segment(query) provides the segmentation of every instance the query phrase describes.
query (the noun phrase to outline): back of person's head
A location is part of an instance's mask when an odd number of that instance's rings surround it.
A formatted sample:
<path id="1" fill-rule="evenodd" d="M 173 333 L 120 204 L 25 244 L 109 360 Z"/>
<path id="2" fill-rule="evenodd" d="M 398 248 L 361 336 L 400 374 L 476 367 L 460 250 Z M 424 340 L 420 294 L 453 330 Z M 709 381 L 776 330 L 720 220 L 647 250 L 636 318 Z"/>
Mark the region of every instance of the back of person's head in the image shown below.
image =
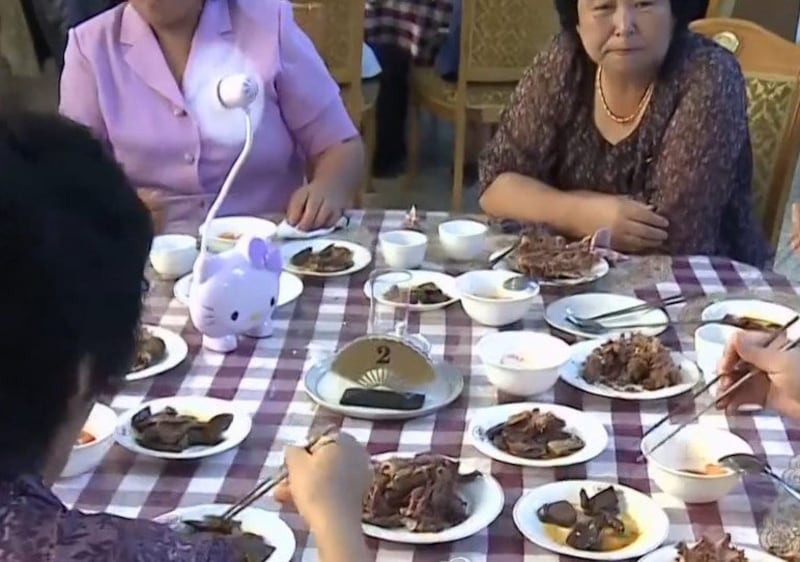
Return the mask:
<path id="1" fill-rule="evenodd" d="M 0 117 L 0 333 L 0 467 L 9 463 L 25 470 L 40 469 L 57 428 L 64 422 L 69 401 L 79 390 L 79 371 L 88 372 L 88 394 L 95 395 L 113 387 L 130 366 L 135 344 L 135 334 L 141 310 L 144 267 L 153 233 L 150 218 L 122 171 L 105 149 L 85 128 L 57 116 L 20 111 Z"/>

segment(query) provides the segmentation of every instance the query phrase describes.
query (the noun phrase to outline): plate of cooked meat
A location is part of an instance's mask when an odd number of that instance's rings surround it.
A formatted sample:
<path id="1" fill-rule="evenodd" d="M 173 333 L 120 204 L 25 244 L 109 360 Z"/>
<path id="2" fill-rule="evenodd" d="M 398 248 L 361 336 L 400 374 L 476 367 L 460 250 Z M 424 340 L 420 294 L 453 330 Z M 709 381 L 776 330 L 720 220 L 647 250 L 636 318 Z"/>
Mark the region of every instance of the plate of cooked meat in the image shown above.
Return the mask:
<path id="1" fill-rule="evenodd" d="M 158 326 L 144 325 L 139 328 L 137 332 L 136 355 L 132 369 L 125 377 L 128 382 L 136 381 L 148 378 L 167 372 L 180 364 L 188 356 L 188 345 L 181 336 L 167 329 Z"/>
<path id="2" fill-rule="evenodd" d="M 583 391 L 613 399 L 636 400 L 659 400 L 676 396 L 688 391 L 701 380 L 701 374 L 696 364 L 682 355 L 667 348 L 658 338 L 637 333 L 617 335 L 573 345 L 570 361 L 561 369 L 560 376 L 567 383 Z"/>
<path id="3" fill-rule="evenodd" d="M 567 480 L 555 482 L 541 486 L 523 495 L 514 506 L 513 517 L 516 526 L 528 540 L 549 551 L 577 558 L 617 561 L 642 556 L 658 548 L 669 535 L 669 520 L 667 514 L 653 499 L 638 491 L 624 486 L 596 481 Z"/>
<path id="4" fill-rule="evenodd" d="M 797 312 L 783 305 L 755 299 L 731 299 L 719 301 L 708 306 L 701 312 L 701 321 L 706 322 L 712 322 L 716 321 L 748 331 L 770 332 L 781 328 L 795 316 Z M 792 340 L 800 335 L 800 326 L 796 325 L 789 328 L 787 337 Z"/>
<path id="5" fill-rule="evenodd" d="M 291 562 L 296 549 L 296 541 L 292 530 L 277 514 L 253 507 L 248 507 L 243 510 L 232 520 L 223 520 L 222 516 L 231 505 L 213 504 L 181 508 L 157 517 L 155 521 L 169 526 L 181 534 L 192 535 L 201 533 L 215 535 L 226 538 L 239 556 L 240 562 Z"/>
<path id="6" fill-rule="evenodd" d="M 240 444 L 250 432 L 252 424 L 251 417 L 232 402 L 204 396 L 182 396 L 157 399 L 130 410 L 121 416 L 115 432 L 115 439 L 117 443 L 135 453 L 162 459 L 185 460 L 209 457 L 226 451 Z"/>
<path id="7" fill-rule="evenodd" d="M 683 542 L 673 546 L 666 546 L 642 558 L 638 562 L 780 562 L 781 559 L 758 550 L 733 545 L 730 534 L 725 534 L 720 540 L 714 540 L 704 536 L 696 543 Z"/>
<path id="8" fill-rule="evenodd" d="M 602 423 L 592 415 L 564 406 L 552 404 L 516 403 L 489 407 L 477 412 L 471 417 L 468 434 L 473 445 L 482 453 L 494 459 L 508 464 L 541 468 L 572 465 L 589 461 L 603 452 L 608 444 L 608 434 Z"/>
<path id="9" fill-rule="evenodd" d="M 399 307 L 404 306 L 407 302 L 409 310 L 422 312 L 442 309 L 458 301 L 458 292 L 455 279 L 451 276 L 440 272 L 415 270 L 394 273 L 392 272 L 379 276 L 375 283 L 374 293 L 377 302 L 390 306 Z M 367 281 L 364 286 L 364 292 L 367 298 L 371 298 L 373 292 L 371 282 Z"/>
<path id="10" fill-rule="evenodd" d="M 314 277 L 334 277 L 350 275 L 366 268 L 372 262 L 372 254 L 368 249 L 360 245 L 342 240 L 324 239 L 316 239 L 290 242 L 281 246 L 281 253 L 285 269 L 295 274 Z"/>
<path id="11" fill-rule="evenodd" d="M 364 535 L 388 541 L 411 544 L 432 544 L 452 542 L 472 536 L 487 528 L 501 513 L 505 501 L 502 487 L 490 474 L 468 469 L 460 461 L 431 453 L 414 454 L 397 452 L 373 456 L 374 481 L 364 500 L 362 518 Z"/>
<path id="12" fill-rule="evenodd" d="M 606 259 L 591 250 L 591 238 L 570 242 L 565 237 L 543 234 L 524 234 L 517 249 L 496 267 L 514 270 L 535 280 L 541 285 L 562 286 L 574 286 L 593 282 L 608 274 L 610 267 Z"/>

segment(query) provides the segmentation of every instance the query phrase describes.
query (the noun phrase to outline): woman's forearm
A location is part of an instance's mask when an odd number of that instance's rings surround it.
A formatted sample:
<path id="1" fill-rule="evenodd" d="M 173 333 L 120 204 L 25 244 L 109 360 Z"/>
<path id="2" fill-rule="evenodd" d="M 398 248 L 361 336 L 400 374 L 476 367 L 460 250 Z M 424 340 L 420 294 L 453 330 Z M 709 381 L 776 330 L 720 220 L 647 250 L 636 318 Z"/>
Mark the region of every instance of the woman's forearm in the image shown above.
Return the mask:
<path id="1" fill-rule="evenodd" d="M 360 521 L 344 522 L 340 518 L 330 517 L 317 529 L 311 529 L 320 551 L 320 562 L 365 562 L 370 558 L 364 540 Z"/>
<path id="2" fill-rule="evenodd" d="M 566 235 L 578 237 L 583 235 L 577 215 L 582 202 L 580 194 L 561 191 L 539 180 L 519 174 L 508 172 L 499 175 L 486 189 L 480 199 L 481 207 L 488 215 L 510 219 L 525 223 L 543 223 Z"/>
<path id="3" fill-rule="evenodd" d="M 362 140 L 357 137 L 334 146 L 319 155 L 312 164 L 312 176 L 311 181 L 316 185 L 320 185 L 327 189 L 331 189 L 349 200 L 356 191 L 362 179 L 364 171 L 364 150 Z"/>

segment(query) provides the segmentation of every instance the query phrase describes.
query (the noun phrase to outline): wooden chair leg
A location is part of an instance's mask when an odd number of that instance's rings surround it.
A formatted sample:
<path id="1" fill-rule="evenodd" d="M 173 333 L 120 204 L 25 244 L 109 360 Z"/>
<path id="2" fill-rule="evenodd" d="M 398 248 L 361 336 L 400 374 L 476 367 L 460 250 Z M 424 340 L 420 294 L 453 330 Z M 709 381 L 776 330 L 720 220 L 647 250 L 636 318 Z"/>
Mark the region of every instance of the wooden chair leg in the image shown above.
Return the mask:
<path id="1" fill-rule="evenodd" d="M 420 111 L 418 100 L 414 99 L 413 93 L 409 109 L 407 145 L 408 149 L 407 158 L 407 167 L 404 185 L 406 192 L 411 191 L 417 178 L 419 163 L 419 157 L 420 129 L 419 125 Z"/>
<path id="2" fill-rule="evenodd" d="M 365 193 L 374 193 L 374 187 L 372 181 L 372 161 L 373 163 L 376 147 L 376 115 L 375 108 L 371 107 L 365 114 L 364 127 L 364 136 L 366 152 L 365 173 L 366 182 L 365 185 Z"/>
<path id="3" fill-rule="evenodd" d="M 454 212 L 460 212 L 463 207 L 463 192 L 464 172 L 467 125 L 466 117 L 466 113 L 463 109 L 456 111 L 455 125 L 453 185 L 451 210 Z"/>

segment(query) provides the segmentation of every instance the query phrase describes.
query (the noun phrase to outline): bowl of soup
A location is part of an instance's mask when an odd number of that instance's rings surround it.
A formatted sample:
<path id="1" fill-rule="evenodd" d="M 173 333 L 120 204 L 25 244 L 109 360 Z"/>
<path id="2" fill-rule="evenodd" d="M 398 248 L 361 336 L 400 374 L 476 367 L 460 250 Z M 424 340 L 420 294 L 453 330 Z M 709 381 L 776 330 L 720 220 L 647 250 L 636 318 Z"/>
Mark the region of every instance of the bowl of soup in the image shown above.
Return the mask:
<path id="1" fill-rule="evenodd" d="M 209 224 L 208 229 L 207 246 L 210 251 L 217 253 L 232 249 L 243 236 L 271 239 L 277 231 L 277 226 L 274 222 L 257 217 L 245 216 L 230 216 L 213 219 Z M 205 226 L 201 226 L 198 233 L 202 236 Z"/>
<path id="2" fill-rule="evenodd" d="M 516 272 L 496 270 L 477 270 L 467 272 L 456 279 L 457 288 L 461 297 L 461 304 L 466 314 L 475 321 L 481 324 L 494 327 L 504 326 L 519 321 L 527 314 L 539 293 L 539 288 L 535 283 L 531 283 L 527 289 L 520 291 L 514 291 L 503 288 L 503 283 L 508 279 L 519 276 Z"/>
<path id="3" fill-rule="evenodd" d="M 101 462 L 113 444 L 113 437 L 117 422 L 117 416 L 113 409 L 97 402 L 93 407 L 81 431 L 77 437 L 66 465 L 61 474 L 61 478 L 71 478 L 95 469 Z"/>

